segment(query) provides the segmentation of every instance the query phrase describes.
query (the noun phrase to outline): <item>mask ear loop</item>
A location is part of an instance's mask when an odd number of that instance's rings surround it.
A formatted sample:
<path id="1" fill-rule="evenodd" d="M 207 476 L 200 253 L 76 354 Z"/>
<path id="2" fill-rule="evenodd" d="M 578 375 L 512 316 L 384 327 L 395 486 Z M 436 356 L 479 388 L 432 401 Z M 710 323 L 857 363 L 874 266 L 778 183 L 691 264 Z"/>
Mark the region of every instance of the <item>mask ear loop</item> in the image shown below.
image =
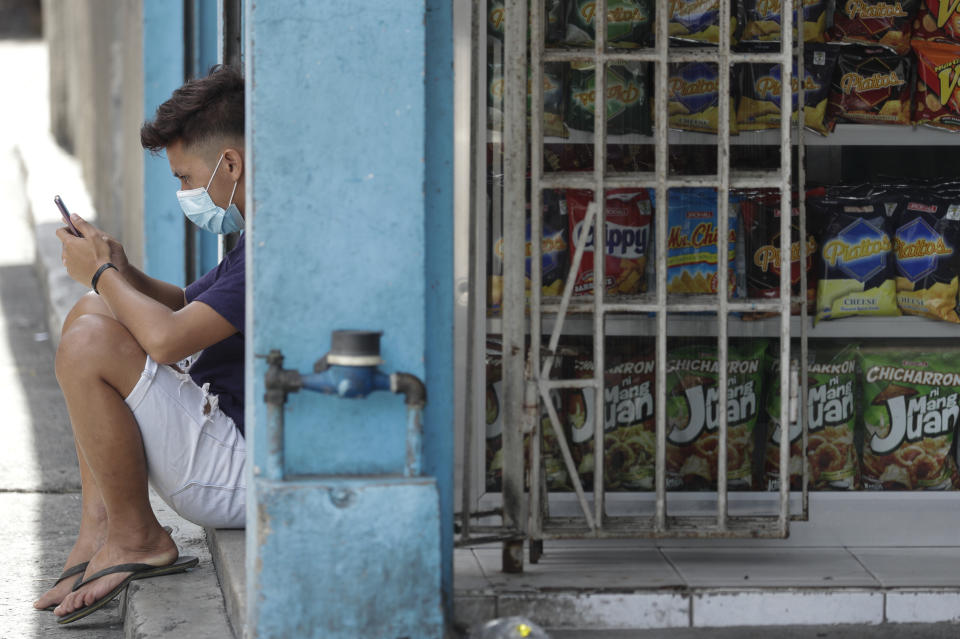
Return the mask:
<path id="1" fill-rule="evenodd" d="M 208 191 L 214 177 L 215 176 L 222 161 L 225 156 L 225 153 L 222 153 L 208 182 L 206 189 Z"/>
<path id="2" fill-rule="evenodd" d="M 227 209 L 232 204 L 232 200 L 234 196 L 238 183 L 238 182 L 234 181 L 234 186 L 231 192 L 231 195 L 228 202 Z"/>

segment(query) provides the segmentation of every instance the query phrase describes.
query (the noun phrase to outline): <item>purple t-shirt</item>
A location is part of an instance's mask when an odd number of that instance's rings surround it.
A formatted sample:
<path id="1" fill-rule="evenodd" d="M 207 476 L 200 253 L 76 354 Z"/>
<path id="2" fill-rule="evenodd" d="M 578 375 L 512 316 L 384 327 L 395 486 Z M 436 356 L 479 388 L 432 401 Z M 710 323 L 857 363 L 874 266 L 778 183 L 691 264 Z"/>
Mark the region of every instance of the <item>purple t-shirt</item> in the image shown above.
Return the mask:
<path id="1" fill-rule="evenodd" d="M 233 325 L 238 332 L 204 350 L 188 372 L 197 385 L 210 384 L 209 391 L 218 396 L 220 409 L 234 421 L 240 432 L 244 433 L 244 333 L 245 311 L 245 259 L 244 246 L 245 234 L 241 234 L 237 244 L 216 267 L 186 287 L 185 294 L 187 303 L 198 301 L 208 305 Z"/>

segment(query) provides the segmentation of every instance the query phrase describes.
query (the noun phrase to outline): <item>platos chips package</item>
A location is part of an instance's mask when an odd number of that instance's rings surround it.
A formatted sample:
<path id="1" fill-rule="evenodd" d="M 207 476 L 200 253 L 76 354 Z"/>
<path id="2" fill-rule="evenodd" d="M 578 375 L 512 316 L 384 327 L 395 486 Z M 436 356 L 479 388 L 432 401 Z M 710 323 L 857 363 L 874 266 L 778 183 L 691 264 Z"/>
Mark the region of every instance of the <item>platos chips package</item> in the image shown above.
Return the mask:
<path id="1" fill-rule="evenodd" d="M 766 340 L 754 340 L 741 347 L 730 346 L 728 350 L 728 376 L 726 393 L 718 388 L 719 366 L 715 344 L 670 349 L 667 362 L 667 451 L 666 460 L 667 488 L 672 489 L 712 489 L 716 487 L 719 417 L 719 410 L 727 410 L 727 486 L 734 489 L 750 489 L 753 484 L 752 461 L 754 446 L 754 431 L 758 417 L 764 375 L 763 354 L 766 347 Z M 721 402 L 721 396 L 726 398 L 725 407 Z"/>
<path id="2" fill-rule="evenodd" d="M 842 50 L 839 54 L 831 88 L 827 118 L 832 126 L 839 119 L 862 123 L 911 124 L 912 59 L 881 49 L 865 49 L 850 47 Z"/>
<path id="3" fill-rule="evenodd" d="M 668 293 L 716 293 L 718 289 L 718 228 L 717 191 L 707 188 L 688 188 L 684 189 L 671 189 L 668 194 L 667 285 Z M 738 221 L 737 208 L 731 204 L 728 217 L 728 286 L 731 293 L 735 292 L 736 280 L 735 258 Z"/>
<path id="4" fill-rule="evenodd" d="M 809 353 L 807 409 L 808 438 L 807 457 L 809 461 L 809 487 L 814 490 L 854 490 L 859 488 L 859 460 L 854 439 L 857 414 L 855 408 L 857 348 L 852 344 L 838 350 L 817 349 Z M 781 426 L 780 365 L 779 352 L 770 352 L 769 358 L 766 412 L 769 420 L 765 456 L 765 473 L 768 490 L 778 490 L 780 479 L 780 443 L 783 432 Z M 802 428 L 800 422 L 793 422 L 788 429 L 790 448 L 789 470 L 791 490 L 800 490 L 802 482 Z"/>
<path id="5" fill-rule="evenodd" d="M 548 62 L 543 65 L 543 135 L 554 137 L 568 137 L 569 133 L 564 122 L 566 103 L 564 87 L 565 83 L 566 65 L 562 63 Z M 487 98 L 488 128 L 492 130 L 503 130 L 504 86 L 502 49 L 499 44 L 494 44 L 488 56 L 488 94 Z M 531 103 L 532 87 L 532 74 L 528 74 L 528 85 L 527 102 L 529 111 Z"/>
<path id="6" fill-rule="evenodd" d="M 632 63 L 624 65 L 611 65 L 607 67 L 606 82 L 607 135 L 619 135 L 632 134 L 649 135 L 653 132 L 651 126 L 649 65 L 645 63 Z M 572 129 L 593 132 L 596 97 L 594 65 L 572 62 L 569 73 L 569 85 L 566 124 Z"/>
<path id="7" fill-rule="evenodd" d="M 643 293 L 646 289 L 646 269 L 652 219 L 652 207 L 649 193 L 644 189 L 610 189 L 606 194 L 605 272 L 606 292 L 611 295 Z M 583 257 L 575 280 L 573 296 L 592 294 L 594 289 L 595 241 L 595 224 L 585 229 L 584 224 L 588 207 L 593 199 L 593 191 L 567 190 L 570 230 L 569 257 L 572 262 L 577 240 L 584 231 L 588 233 Z"/>
<path id="8" fill-rule="evenodd" d="M 757 63 L 737 66 L 740 88 L 740 97 L 737 109 L 737 126 L 739 131 L 774 129 L 780 128 L 782 91 L 780 64 Z M 832 77 L 838 52 L 836 47 L 812 44 L 805 47 L 804 82 L 804 122 L 806 127 L 823 135 L 828 133 L 826 115 Z M 795 65 L 791 82 L 793 99 L 791 109 L 796 111 L 799 95 L 799 84 Z M 792 113 L 792 120 L 796 123 L 796 113 Z"/>
<path id="9" fill-rule="evenodd" d="M 875 201 L 834 199 L 811 199 L 807 204 L 821 226 L 816 320 L 820 321 L 856 315 L 900 315 L 897 305 L 894 258 L 891 254 L 892 243 L 890 225 L 883 206 Z"/>
<path id="10" fill-rule="evenodd" d="M 670 0 L 668 29 L 670 38 L 675 40 L 700 44 L 706 43 L 719 44 L 719 25 L 720 13 L 719 0 Z M 731 45 L 735 45 L 738 40 L 738 35 L 744 23 L 744 16 L 741 3 L 734 0 L 731 4 L 730 31 Z"/>
<path id="11" fill-rule="evenodd" d="M 607 0 L 607 44 L 614 47 L 627 48 L 643 47 L 652 44 L 654 24 L 654 0 Z M 567 0 L 567 15 L 565 45 L 593 47 L 596 35 L 596 0 Z"/>
<path id="12" fill-rule="evenodd" d="M 719 75 L 715 63 L 674 63 L 669 65 L 668 94 L 668 120 L 671 128 L 709 133 L 718 133 L 719 101 Z M 736 110 L 732 103 L 729 110 L 730 134 L 737 133 L 736 118 Z M 732 78 L 730 85 L 732 91 L 734 83 Z"/>
<path id="13" fill-rule="evenodd" d="M 861 365 L 863 377 L 863 416 L 865 427 L 865 438 L 863 446 L 863 479 L 866 488 L 878 490 L 909 490 L 913 489 L 948 490 L 960 487 L 955 460 L 951 453 L 960 412 L 960 360 L 955 352 L 940 353 L 915 349 L 861 348 Z"/>
<path id="14" fill-rule="evenodd" d="M 565 34 L 564 0 L 545 0 L 545 8 L 546 24 L 545 41 L 548 46 L 557 44 L 562 42 Z M 487 30 L 489 38 L 502 42 L 504 38 L 504 32 L 506 13 L 503 0 L 488 0 L 487 7 Z"/>
<path id="15" fill-rule="evenodd" d="M 917 77 L 914 114 L 914 122 L 952 131 L 960 131 L 960 44 L 923 41 L 917 40 L 912 43 L 917 59 Z"/>
<path id="16" fill-rule="evenodd" d="M 892 242 L 897 273 L 896 282 L 898 305 L 903 313 L 960 323 L 957 311 L 958 279 L 960 272 L 960 199 L 943 199 L 929 193 L 918 192 L 898 203 Z"/>
<path id="17" fill-rule="evenodd" d="M 740 42 L 780 41 L 782 0 L 743 0 L 746 23 Z M 803 0 L 803 36 L 805 42 L 823 42 L 826 25 L 828 0 Z M 794 25 L 794 38 L 797 38 L 797 29 Z"/>
<path id="18" fill-rule="evenodd" d="M 902 56 L 909 52 L 912 27 L 917 11 L 922 0 L 840 0 L 836 4 L 833 20 L 833 25 L 826 35 L 829 41 L 883 46 Z"/>

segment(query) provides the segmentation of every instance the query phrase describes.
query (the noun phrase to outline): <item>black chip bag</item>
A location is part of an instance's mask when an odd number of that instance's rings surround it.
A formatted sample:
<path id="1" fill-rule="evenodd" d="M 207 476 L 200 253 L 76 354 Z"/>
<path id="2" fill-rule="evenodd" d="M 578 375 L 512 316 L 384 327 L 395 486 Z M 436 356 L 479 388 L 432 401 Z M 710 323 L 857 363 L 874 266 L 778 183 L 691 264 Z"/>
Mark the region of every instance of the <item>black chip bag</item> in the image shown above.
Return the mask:
<path id="1" fill-rule="evenodd" d="M 653 42 L 654 17 L 654 0 L 607 0 L 607 44 L 614 47 L 627 48 L 645 47 Z M 596 0 L 567 0 L 565 45 L 593 47 L 595 39 Z"/>
<path id="2" fill-rule="evenodd" d="M 623 65 L 609 65 L 606 71 L 607 135 L 622 135 L 629 134 L 652 135 L 650 100 L 650 84 L 649 65 L 645 63 L 631 63 Z M 566 122 L 570 129 L 593 132 L 596 99 L 595 72 L 592 64 L 572 63 L 569 72 L 569 99 Z"/>
<path id="3" fill-rule="evenodd" d="M 844 47 L 838 57 L 832 83 L 827 114 L 827 119 L 831 126 L 841 119 L 853 122 L 907 125 L 911 123 L 911 98 L 913 78 L 913 62 L 911 58 L 901 56 L 883 49 L 874 48 L 868 49 L 853 47 Z"/>
<path id="4" fill-rule="evenodd" d="M 782 0 L 743 0 L 745 23 L 744 30 L 740 42 L 780 42 Z M 803 33 L 805 42 L 823 42 L 827 21 L 828 0 L 803 0 Z M 798 33 L 794 24 L 794 39 Z"/>
<path id="5" fill-rule="evenodd" d="M 737 109 L 737 124 L 739 131 L 774 129 L 780 128 L 782 90 L 780 64 L 755 63 L 736 66 L 740 89 L 740 97 Z M 811 44 L 805 48 L 804 79 L 804 123 L 807 128 L 825 135 L 829 132 L 826 115 L 832 77 L 838 53 L 837 48 L 824 45 Z M 792 110 L 796 110 L 799 93 L 799 84 L 794 66 L 791 82 L 793 95 Z M 792 120 L 796 122 L 796 114 L 792 113 Z"/>
<path id="6" fill-rule="evenodd" d="M 668 120 L 671 128 L 708 133 L 718 133 L 719 101 L 719 76 L 716 63 L 673 63 L 668 65 L 669 72 L 668 87 Z M 729 110 L 730 134 L 737 133 L 736 110 L 732 103 Z M 731 91 L 735 83 L 731 79 Z"/>
<path id="7" fill-rule="evenodd" d="M 827 33 L 828 41 L 882 46 L 902 56 L 909 53 L 912 28 L 921 0 L 845 0 L 836 3 L 832 26 Z"/>
<path id="8" fill-rule="evenodd" d="M 823 198 L 808 200 L 808 207 L 820 224 L 817 294 L 816 320 L 820 321 L 856 315 L 890 316 L 900 314 L 896 299 L 895 263 L 891 253 L 892 241 L 891 224 L 882 203 L 869 200 Z"/>
<path id="9" fill-rule="evenodd" d="M 669 37 L 674 40 L 699 44 L 709 43 L 715 45 L 719 43 L 719 35 L 720 5 L 719 0 L 670 0 L 669 5 L 670 12 L 668 26 Z M 735 45 L 738 40 L 739 33 L 744 23 L 743 5 L 735 0 L 731 4 L 730 28 L 731 40 L 731 45 Z"/>
<path id="10" fill-rule="evenodd" d="M 893 233 L 893 250 L 896 266 L 897 303 L 903 313 L 960 323 L 957 311 L 958 279 L 960 272 L 960 199 L 943 199 L 928 192 L 916 192 L 899 203 L 895 215 L 895 229 Z"/>

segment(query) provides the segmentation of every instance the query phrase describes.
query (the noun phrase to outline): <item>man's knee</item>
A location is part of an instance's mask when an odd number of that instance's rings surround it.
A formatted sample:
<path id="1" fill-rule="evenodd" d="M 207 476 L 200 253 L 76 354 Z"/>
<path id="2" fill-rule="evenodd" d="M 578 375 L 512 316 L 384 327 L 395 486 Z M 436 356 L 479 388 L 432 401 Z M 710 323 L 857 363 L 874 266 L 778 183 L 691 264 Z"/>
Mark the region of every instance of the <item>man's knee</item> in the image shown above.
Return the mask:
<path id="1" fill-rule="evenodd" d="M 61 334 L 65 333 L 70 327 L 76 319 L 82 316 L 91 314 L 102 315 L 113 318 L 113 315 L 106 303 L 96 294 L 91 290 L 80 298 L 74 305 L 68 313 L 65 319 L 61 330 Z"/>
<path id="2" fill-rule="evenodd" d="M 61 337 L 56 355 L 55 368 L 58 380 L 62 380 L 72 375 L 88 373 L 105 365 L 112 366 L 119 366 L 128 358 L 143 357 L 142 350 L 127 329 L 115 319 L 96 313 L 81 314 L 73 320 Z"/>

